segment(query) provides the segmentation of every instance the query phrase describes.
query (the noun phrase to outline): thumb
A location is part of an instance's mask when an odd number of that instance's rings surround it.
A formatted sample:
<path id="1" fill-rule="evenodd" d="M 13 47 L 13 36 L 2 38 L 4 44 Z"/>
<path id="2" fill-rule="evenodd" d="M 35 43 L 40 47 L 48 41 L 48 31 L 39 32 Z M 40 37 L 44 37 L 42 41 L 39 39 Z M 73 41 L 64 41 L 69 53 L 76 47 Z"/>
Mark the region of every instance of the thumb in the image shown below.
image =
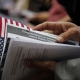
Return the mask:
<path id="1" fill-rule="evenodd" d="M 70 39 L 74 36 L 75 36 L 75 31 L 74 31 L 71 29 L 70 29 L 65 32 L 59 35 L 56 39 L 58 42 L 64 42 Z"/>

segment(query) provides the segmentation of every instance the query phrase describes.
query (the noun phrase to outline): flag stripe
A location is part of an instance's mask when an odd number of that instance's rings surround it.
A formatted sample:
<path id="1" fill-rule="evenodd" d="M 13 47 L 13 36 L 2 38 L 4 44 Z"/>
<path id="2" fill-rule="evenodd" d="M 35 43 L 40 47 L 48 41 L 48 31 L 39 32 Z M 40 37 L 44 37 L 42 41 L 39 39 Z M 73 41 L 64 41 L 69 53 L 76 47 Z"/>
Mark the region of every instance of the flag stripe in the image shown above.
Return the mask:
<path id="1" fill-rule="evenodd" d="M 10 20 L 10 23 L 13 24 L 13 22 L 14 21 Z"/>
<path id="2" fill-rule="evenodd" d="M 19 26 L 18 22 L 16 22 L 16 25 Z"/>
<path id="3" fill-rule="evenodd" d="M 24 24 L 24 28 L 27 29 L 27 28 Z"/>
<path id="4" fill-rule="evenodd" d="M 0 36 L 1 36 L 2 24 L 2 18 L 0 16 Z"/>
<path id="5" fill-rule="evenodd" d="M 26 25 L 27 29 L 28 30 L 30 31 L 30 28 L 27 26 Z"/>
<path id="6" fill-rule="evenodd" d="M 4 35 L 6 38 L 6 28 L 7 18 L 5 18 L 5 28 Z"/>
<path id="7" fill-rule="evenodd" d="M 18 23 L 19 27 L 21 27 L 21 25 L 22 24 Z"/>
<path id="8" fill-rule="evenodd" d="M 7 19 L 2 17 L 0 17 L 0 36 L 3 37 L 5 36 L 6 32 L 6 23 L 11 24 L 14 26 L 21 28 L 25 28 L 26 30 L 30 30 L 30 28 L 18 22 L 16 22 L 12 20 Z"/>
<path id="9" fill-rule="evenodd" d="M 1 36 L 4 37 L 4 33 L 5 27 L 5 20 L 2 16 L 2 25 Z"/>
<path id="10" fill-rule="evenodd" d="M 13 25 L 16 26 L 16 22 L 14 21 L 13 20 Z"/>
<path id="11" fill-rule="evenodd" d="M 10 24 L 11 22 L 10 21 L 12 20 L 7 19 L 7 23 Z"/>
<path id="12" fill-rule="evenodd" d="M 25 25 L 21 24 L 22 27 L 25 27 L 23 26 Z"/>

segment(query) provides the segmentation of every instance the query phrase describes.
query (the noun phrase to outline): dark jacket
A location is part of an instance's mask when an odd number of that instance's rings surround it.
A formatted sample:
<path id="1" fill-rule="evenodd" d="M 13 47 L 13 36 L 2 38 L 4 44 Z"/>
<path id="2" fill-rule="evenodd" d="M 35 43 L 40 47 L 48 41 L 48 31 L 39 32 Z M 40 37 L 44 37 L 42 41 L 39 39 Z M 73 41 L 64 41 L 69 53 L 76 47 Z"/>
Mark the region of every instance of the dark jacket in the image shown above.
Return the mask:
<path id="1" fill-rule="evenodd" d="M 58 1 L 66 10 L 72 19 L 72 22 L 80 26 L 80 0 L 58 0 Z"/>

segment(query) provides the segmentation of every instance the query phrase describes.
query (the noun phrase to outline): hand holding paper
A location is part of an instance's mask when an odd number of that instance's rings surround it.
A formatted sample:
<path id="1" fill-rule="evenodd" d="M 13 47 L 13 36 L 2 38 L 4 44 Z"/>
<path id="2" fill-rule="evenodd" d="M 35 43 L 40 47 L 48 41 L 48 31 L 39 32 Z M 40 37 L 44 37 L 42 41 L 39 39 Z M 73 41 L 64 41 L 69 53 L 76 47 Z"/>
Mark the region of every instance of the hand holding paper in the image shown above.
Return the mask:
<path id="1" fill-rule="evenodd" d="M 57 38 L 58 43 L 59 42 L 63 42 L 69 39 L 74 39 L 72 40 L 80 41 L 80 28 L 78 27 L 76 27 L 78 26 L 74 24 L 67 22 L 69 23 L 61 23 L 63 22 L 59 23 L 53 22 L 55 23 L 51 22 L 46 22 L 48 23 L 44 23 L 39 25 L 34 28 L 34 30 L 43 30 L 48 29 L 49 30 L 53 30 L 54 34 L 58 34 L 59 36 Z M 46 68 L 46 72 L 41 72 L 30 79 L 31 80 L 53 80 L 54 79 L 54 75 L 53 77 L 54 74 L 51 73 L 54 73 L 54 70 L 56 63 L 55 61 L 43 61 L 41 62 L 39 61 L 25 60 L 25 63 L 26 67 L 40 69 L 44 71 Z M 51 72 L 47 71 L 49 70 L 53 72 Z"/>
<path id="2" fill-rule="evenodd" d="M 64 42 L 70 39 L 72 40 L 79 41 L 80 41 L 80 27 L 79 27 L 76 25 L 72 23 L 68 22 L 47 22 L 43 23 L 35 27 L 34 30 L 40 30 L 38 31 L 44 30 L 48 29 L 46 30 L 52 30 L 54 34 L 58 35 L 60 35 L 56 38 L 58 42 Z"/>
<path id="3" fill-rule="evenodd" d="M 19 23 L 8 19 L 2 18 L 0 16 L 0 28 L 1 32 L 0 36 L 4 38 L 4 42 L 5 44 L 3 50 L 3 52 L 1 58 L 1 64 L 2 64 L 1 68 L 2 72 L 1 71 L 2 77 L 1 75 L 1 80 L 15 80 L 28 79 L 32 75 L 36 74 L 36 71 L 31 69 L 30 68 L 32 67 L 31 65 L 34 65 L 33 68 L 37 68 L 47 70 L 51 72 L 51 71 L 53 72 L 55 66 L 55 62 L 49 60 L 56 60 L 67 59 L 76 58 L 80 57 L 80 48 L 78 42 L 71 41 L 70 43 L 69 40 L 67 44 L 56 43 L 56 35 L 45 33 L 37 31 L 33 31 L 36 30 L 43 30 L 47 29 L 51 30 L 56 34 L 60 36 L 65 40 L 61 41 L 63 42 L 69 39 L 74 39 L 75 36 L 77 41 L 80 41 L 78 40 L 80 36 L 79 36 L 79 32 L 80 28 L 75 25 L 76 24 L 68 23 L 59 23 L 53 22 L 55 23 L 50 22 L 41 24 L 34 28 L 34 30 L 31 29 L 22 24 Z M 33 60 L 32 63 L 28 66 L 28 63 L 30 62 L 26 61 L 28 62 L 26 66 L 28 67 L 27 69 L 23 64 L 24 60 L 24 59 L 31 60 Z M 39 63 L 34 61 L 35 60 L 44 61 Z M 43 60 L 47 60 L 51 62 L 46 62 Z M 58 40 L 58 42 L 62 42 L 60 41 Z M 73 36 L 74 34 L 74 38 Z M 78 36 L 76 36 L 77 34 Z M 76 52 L 77 50 L 77 54 Z M 42 64 L 44 65 L 41 65 Z"/>

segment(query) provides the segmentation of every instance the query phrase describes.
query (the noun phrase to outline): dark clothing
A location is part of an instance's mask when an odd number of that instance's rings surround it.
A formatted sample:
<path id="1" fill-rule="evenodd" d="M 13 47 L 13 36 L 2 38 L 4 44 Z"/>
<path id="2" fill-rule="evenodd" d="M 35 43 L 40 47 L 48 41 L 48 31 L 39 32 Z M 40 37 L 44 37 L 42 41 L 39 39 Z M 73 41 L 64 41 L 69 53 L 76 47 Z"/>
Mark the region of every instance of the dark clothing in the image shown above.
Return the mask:
<path id="1" fill-rule="evenodd" d="M 80 26 L 80 0 L 58 0 L 60 4 L 64 7 L 72 19 L 72 22 Z"/>

